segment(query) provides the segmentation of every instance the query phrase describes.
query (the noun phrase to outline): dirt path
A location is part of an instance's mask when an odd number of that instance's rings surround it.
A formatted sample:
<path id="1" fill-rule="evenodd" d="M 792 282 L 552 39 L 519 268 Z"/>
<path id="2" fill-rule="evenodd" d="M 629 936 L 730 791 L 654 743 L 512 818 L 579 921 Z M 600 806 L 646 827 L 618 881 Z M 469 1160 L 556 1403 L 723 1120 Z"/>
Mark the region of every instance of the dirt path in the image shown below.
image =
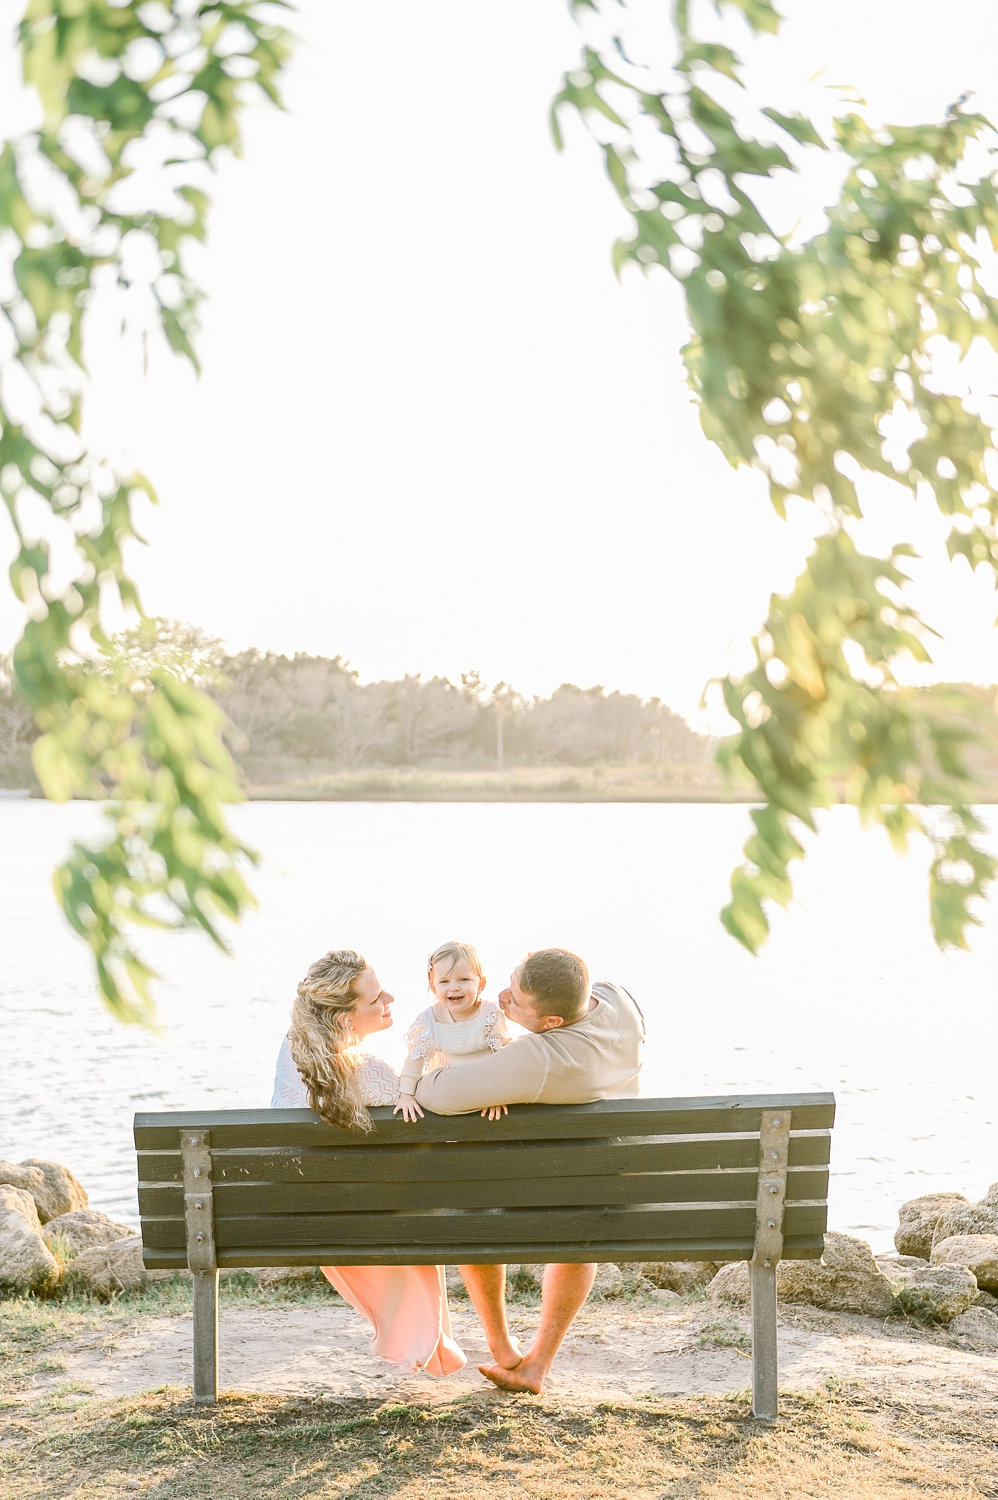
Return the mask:
<path id="1" fill-rule="evenodd" d="M 225 1391 L 380 1398 L 389 1401 L 445 1402 L 486 1387 L 476 1367 L 487 1355 L 474 1314 L 460 1306 L 453 1311 L 454 1334 L 469 1356 L 468 1366 L 455 1376 L 438 1379 L 414 1375 L 369 1353 L 367 1325 L 347 1306 L 307 1305 L 272 1308 L 223 1307 L 220 1319 L 220 1386 Z M 745 1314 L 707 1304 L 684 1305 L 666 1298 L 654 1306 L 605 1301 L 585 1308 L 562 1348 L 549 1389 L 552 1396 L 594 1401 L 731 1392 L 748 1388 L 751 1376 Z M 974 1408 L 977 1403 L 998 1410 L 998 1350 L 910 1325 L 799 1308 L 781 1318 L 779 1344 L 780 1382 L 789 1391 L 855 1383 L 925 1412 Z M 68 1380 L 90 1385 L 99 1397 L 128 1396 L 169 1386 L 189 1386 L 191 1377 L 191 1319 L 145 1315 L 105 1336 L 62 1347 L 59 1373 L 36 1373 L 36 1391 Z M 514 1328 L 528 1336 L 537 1316 L 534 1309 L 514 1308 Z"/>

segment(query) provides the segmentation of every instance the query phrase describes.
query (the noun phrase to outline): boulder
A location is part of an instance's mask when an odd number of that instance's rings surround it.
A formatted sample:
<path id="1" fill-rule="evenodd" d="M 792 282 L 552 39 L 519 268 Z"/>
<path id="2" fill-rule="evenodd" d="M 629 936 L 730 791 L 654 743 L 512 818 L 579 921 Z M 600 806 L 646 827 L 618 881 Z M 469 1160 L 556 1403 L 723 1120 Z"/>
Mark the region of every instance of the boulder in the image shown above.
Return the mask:
<path id="1" fill-rule="evenodd" d="M 922 1265 L 912 1268 L 898 1267 L 887 1276 L 894 1288 L 893 1313 L 927 1324 L 947 1324 L 974 1304 L 977 1294 L 977 1285 L 972 1273 L 960 1265 Z"/>
<path id="2" fill-rule="evenodd" d="M 781 1261 L 777 1268 L 777 1296 L 781 1302 L 811 1305 L 833 1311 L 855 1312 L 881 1317 L 890 1312 L 895 1296 L 893 1284 L 878 1266 L 867 1243 L 846 1235 L 830 1232 L 825 1235 L 825 1249 L 820 1261 Z M 707 1287 L 707 1298 L 745 1303 L 750 1300 L 748 1263 L 740 1262 L 723 1266 Z"/>
<path id="3" fill-rule="evenodd" d="M 5 1184 L 0 1186 L 0 1292 L 8 1294 L 43 1293 L 54 1289 L 59 1279 L 61 1269 L 42 1239 L 41 1224 L 33 1196 L 24 1189 Z"/>
<path id="4" fill-rule="evenodd" d="M 681 1294 L 692 1292 L 708 1284 L 721 1268 L 722 1263 L 709 1261 L 697 1262 L 676 1261 L 661 1263 L 642 1263 L 639 1268 L 645 1278 L 655 1286 Z"/>
<path id="5" fill-rule="evenodd" d="M 59 1163 L 29 1157 L 19 1165 L 40 1174 L 42 1180 L 38 1187 L 29 1189 L 35 1199 L 39 1217 L 42 1223 L 67 1213 L 88 1207 L 88 1194 L 72 1173 Z"/>
<path id="6" fill-rule="evenodd" d="M 937 1242 L 933 1248 L 931 1258 L 932 1264 L 946 1264 L 966 1267 L 974 1276 L 979 1288 L 991 1292 L 998 1292 L 998 1235 L 981 1234 L 977 1235 L 956 1235 Z"/>
<path id="7" fill-rule="evenodd" d="M 979 1288 L 974 1305 L 989 1309 L 998 1310 L 998 1296 Z"/>
<path id="8" fill-rule="evenodd" d="M 270 1266 L 247 1271 L 240 1271 L 240 1275 L 253 1275 L 259 1286 L 266 1288 L 298 1284 L 319 1283 L 329 1286 L 318 1267 L 314 1266 L 298 1266 L 290 1267 Z"/>
<path id="9" fill-rule="evenodd" d="M 962 1205 L 967 1205 L 968 1201 L 963 1195 L 955 1193 L 939 1193 L 924 1196 L 911 1200 L 902 1205 L 899 1211 L 899 1227 L 894 1236 L 895 1247 L 903 1255 L 909 1255 L 928 1259 L 931 1249 L 933 1234 L 939 1221 L 945 1213 Z"/>
<path id="10" fill-rule="evenodd" d="M 974 1235 L 998 1236 L 998 1201 L 990 1202 L 986 1196 L 980 1203 L 957 1205 L 940 1217 L 933 1232 L 933 1247 L 950 1237 Z"/>
<path id="11" fill-rule="evenodd" d="M 626 1278 L 621 1268 L 616 1263 L 602 1263 L 597 1265 L 593 1291 L 596 1296 L 611 1299 L 623 1295 L 626 1285 Z"/>
<path id="12" fill-rule="evenodd" d="M 103 1245 L 93 1245 L 73 1258 L 67 1267 L 66 1282 L 75 1289 L 87 1292 L 101 1300 L 108 1300 L 126 1291 L 143 1289 L 151 1279 L 142 1262 L 142 1237 L 130 1232 L 128 1236 Z"/>
<path id="13" fill-rule="evenodd" d="M 45 1177 L 38 1168 L 20 1165 L 4 1160 L 0 1160 L 0 1186 L 7 1185 L 28 1192 L 35 1202 L 37 1212 L 39 1198 L 45 1199 Z M 46 1221 L 39 1212 L 40 1221 Z"/>
<path id="14" fill-rule="evenodd" d="M 75 1256 L 94 1245 L 105 1245 L 133 1234 L 133 1230 L 112 1220 L 103 1213 L 88 1209 L 78 1209 L 49 1220 L 42 1229 L 42 1237 L 49 1249 L 57 1249 L 64 1256 Z M 57 1245 L 52 1244 L 57 1240 L 62 1242 Z"/>
<path id="15" fill-rule="evenodd" d="M 965 1339 L 986 1348 L 998 1349 L 998 1313 L 975 1305 L 951 1320 L 947 1331 L 961 1339 Z"/>

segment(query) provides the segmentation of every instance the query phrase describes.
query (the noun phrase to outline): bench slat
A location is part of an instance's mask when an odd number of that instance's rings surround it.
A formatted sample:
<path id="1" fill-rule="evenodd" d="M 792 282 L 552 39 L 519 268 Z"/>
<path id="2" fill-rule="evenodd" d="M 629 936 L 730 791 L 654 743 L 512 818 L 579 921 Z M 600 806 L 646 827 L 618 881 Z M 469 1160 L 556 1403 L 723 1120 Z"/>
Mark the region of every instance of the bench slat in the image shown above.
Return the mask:
<path id="1" fill-rule="evenodd" d="M 834 1095 L 810 1094 L 719 1096 L 701 1098 L 605 1100 L 571 1107 L 571 1112 L 546 1105 L 516 1105 L 499 1121 L 483 1121 L 479 1115 L 427 1116 L 415 1125 L 408 1124 L 386 1107 L 370 1110 L 379 1127 L 375 1137 L 327 1126 L 307 1110 L 267 1110 L 140 1113 L 135 1116 L 134 1137 L 138 1149 L 167 1150 L 175 1148 L 180 1129 L 205 1128 L 211 1131 L 212 1148 L 329 1145 L 332 1141 L 362 1151 L 367 1143 L 411 1142 L 415 1130 L 428 1142 L 446 1140 L 495 1142 L 505 1140 L 600 1137 L 612 1134 L 696 1134 L 759 1131 L 762 1111 L 775 1108 L 791 1109 L 794 1129 L 829 1129 L 834 1123 Z"/>
<path id="2" fill-rule="evenodd" d="M 756 1210 L 754 1202 L 714 1206 L 649 1205 L 641 1209 L 558 1208 L 428 1213 L 408 1212 L 387 1213 L 301 1214 L 286 1219 L 274 1216 L 215 1218 L 215 1237 L 217 1250 L 250 1248 L 263 1243 L 294 1248 L 324 1242 L 367 1246 L 376 1259 L 385 1248 L 424 1246 L 444 1251 L 453 1243 L 482 1243 L 581 1242 L 626 1244 L 631 1238 L 642 1240 L 754 1236 Z M 826 1222 L 825 1204 L 796 1204 L 788 1206 L 783 1220 L 786 1235 L 822 1233 Z M 185 1226 L 180 1219 L 148 1219 L 143 1224 L 143 1240 L 151 1248 L 176 1248 L 186 1242 Z"/>
<path id="3" fill-rule="evenodd" d="M 720 1201 L 756 1202 L 758 1171 L 735 1171 L 700 1173 L 633 1173 L 506 1179 L 452 1180 L 434 1183 L 433 1204 L 441 1208 L 469 1208 L 605 1204 L 617 1205 L 654 1202 L 690 1203 Z M 378 1181 L 363 1183 L 311 1183 L 304 1191 L 300 1181 L 215 1183 L 213 1197 L 216 1218 L 271 1214 L 420 1209 L 426 1205 L 427 1189 L 422 1181 Z M 182 1185 L 165 1186 L 139 1186 L 139 1206 L 142 1216 L 185 1218 Z M 827 1195 L 828 1169 L 789 1169 L 786 1201 L 821 1199 Z"/>
<path id="4" fill-rule="evenodd" d="M 695 1139 L 665 1137 L 627 1138 L 627 1145 L 598 1139 L 557 1143 L 437 1144 L 431 1152 L 417 1143 L 384 1146 L 375 1168 L 369 1153 L 340 1149 L 338 1144 L 327 1147 L 213 1150 L 212 1165 L 214 1183 L 281 1181 L 304 1183 L 369 1181 L 372 1175 L 385 1182 L 410 1182 L 416 1172 L 421 1182 L 441 1182 L 467 1177 L 495 1180 L 522 1176 L 525 1170 L 536 1177 L 560 1177 L 584 1172 L 596 1174 L 617 1169 L 624 1148 L 632 1170 L 710 1170 L 714 1168 L 758 1167 L 759 1136 Z M 184 1180 L 179 1150 L 138 1152 L 139 1184 L 167 1184 Z M 830 1160 L 830 1134 L 823 1132 L 790 1136 L 790 1167 L 825 1166 Z"/>
<path id="5" fill-rule="evenodd" d="M 719 1261 L 749 1260 L 753 1254 L 753 1238 L 732 1236 L 695 1240 L 663 1240 L 599 1245 L 555 1242 L 494 1246 L 478 1244 L 450 1245 L 445 1264 L 479 1263 L 483 1264 L 561 1262 L 650 1262 L 674 1260 Z M 219 1266 L 229 1269 L 270 1266 L 361 1265 L 369 1263 L 355 1246 L 332 1243 L 300 1252 L 285 1246 L 257 1246 L 247 1251 L 219 1250 Z M 442 1264 L 438 1248 L 422 1251 L 407 1246 L 404 1251 L 384 1248 L 379 1258 L 382 1264 Z M 823 1251 L 822 1235 L 801 1235 L 785 1241 L 784 1259 L 818 1259 Z M 145 1249 L 143 1260 L 148 1269 L 183 1271 L 186 1266 L 185 1252 L 174 1249 Z"/>

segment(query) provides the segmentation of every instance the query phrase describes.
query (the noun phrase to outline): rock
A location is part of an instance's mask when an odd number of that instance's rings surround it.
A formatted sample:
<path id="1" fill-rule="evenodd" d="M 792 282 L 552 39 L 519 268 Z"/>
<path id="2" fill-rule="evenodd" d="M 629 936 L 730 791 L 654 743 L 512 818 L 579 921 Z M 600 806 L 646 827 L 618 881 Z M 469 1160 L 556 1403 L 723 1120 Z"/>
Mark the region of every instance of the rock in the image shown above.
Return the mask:
<path id="1" fill-rule="evenodd" d="M 88 1207 L 88 1193 L 71 1172 L 59 1163 L 38 1159 L 28 1158 L 19 1165 L 40 1173 L 42 1180 L 39 1190 L 31 1189 L 41 1222 L 45 1223 L 54 1218 L 70 1212 Z"/>
<path id="2" fill-rule="evenodd" d="M 24 1189 L 5 1184 L 0 1186 L 0 1291 L 8 1294 L 43 1293 L 54 1289 L 60 1278 L 60 1267 L 42 1239 L 41 1224 L 33 1195 Z"/>
<path id="3" fill-rule="evenodd" d="M 998 1296 L 984 1290 L 979 1289 L 973 1305 L 989 1309 L 998 1310 Z"/>
<path id="4" fill-rule="evenodd" d="M 38 1199 L 45 1199 L 45 1177 L 38 1168 L 15 1164 L 5 1160 L 0 1160 L 0 1186 L 7 1185 L 28 1192 L 33 1198 L 38 1212 Z M 46 1218 L 39 1214 L 42 1223 Z"/>
<path id="5" fill-rule="evenodd" d="M 846 1235 L 830 1232 L 825 1235 L 825 1250 L 820 1261 L 781 1261 L 777 1268 L 777 1293 L 779 1301 L 810 1305 L 834 1311 L 856 1312 L 881 1317 L 890 1313 L 895 1293 L 894 1285 L 878 1266 L 867 1243 Z M 722 1267 L 707 1288 L 707 1298 L 745 1303 L 750 1300 L 748 1263 L 739 1262 Z"/>
<path id="6" fill-rule="evenodd" d="M 103 1213 L 88 1209 L 78 1209 L 49 1220 L 42 1229 L 42 1237 L 49 1249 L 58 1249 L 65 1256 L 75 1256 L 94 1245 L 105 1245 L 133 1234 L 133 1230 L 112 1220 Z M 63 1243 L 57 1246 L 52 1245 L 57 1238 Z"/>
<path id="7" fill-rule="evenodd" d="M 988 1206 L 998 1206 L 998 1182 L 992 1184 L 982 1198 L 981 1203 Z"/>
<path id="8" fill-rule="evenodd" d="M 998 1291 L 998 1235 L 981 1234 L 952 1236 L 935 1244 L 932 1251 L 931 1260 L 933 1264 L 948 1264 L 966 1267 L 974 1276 L 979 1288 L 991 1292 Z"/>
<path id="9" fill-rule="evenodd" d="M 930 1254 L 933 1234 L 939 1221 L 947 1211 L 969 1202 L 963 1195 L 954 1193 L 940 1193 L 923 1196 L 909 1201 L 902 1205 L 899 1211 L 899 1227 L 894 1236 L 895 1247 L 903 1255 L 910 1255 L 928 1259 Z"/>
<path id="10" fill-rule="evenodd" d="M 240 1272 L 241 1275 L 253 1275 L 260 1286 L 266 1288 L 284 1285 L 302 1284 L 314 1282 L 328 1284 L 317 1266 L 299 1266 L 289 1267 L 271 1266 Z"/>
<path id="11" fill-rule="evenodd" d="M 956 1206 L 939 1218 L 933 1234 L 933 1247 L 950 1237 L 972 1235 L 998 1236 L 998 1201 L 989 1202 L 986 1198 L 979 1203 Z"/>
<path id="12" fill-rule="evenodd" d="M 971 1307 L 977 1296 L 976 1282 L 971 1272 L 958 1265 L 929 1265 L 912 1269 L 900 1268 L 888 1278 L 893 1283 L 895 1294 L 891 1312 L 928 1324 L 947 1324 Z"/>
<path id="13" fill-rule="evenodd" d="M 614 1263 L 603 1263 L 597 1265 L 593 1291 L 595 1295 L 610 1299 L 621 1296 L 625 1289 L 626 1279 L 620 1267 Z"/>
<path id="14" fill-rule="evenodd" d="M 700 1262 L 677 1261 L 661 1263 L 642 1263 L 639 1268 L 644 1277 L 656 1287 L 682 1294 L 691 1292 L 708 1284 L 721 1268 L 722 1263 L 706 1261 Z"/>
<path id="15" fill-rule="evenodd" d="M 875 1256 L 876 1263 L 883 1272 L 889 1276 L 894 1269 L 913 1270 L 929 1265 L 929 1261 L 920 1257 L 910 1255 L 883 1254 Z"/>
<path id="16" fill-rule="evenodd" d="M 127 1237 L 102 1245 L 94 1245 L 75 1256 L 68 1265 L 65 1280 L 75 1289 L 87 1292 L 102 1300 L 109 1300 L 125 1291 L 143 1289 L 151 1279 L 142 1262 L 142 1236 L 130 1233 Z"/>
<path id="17" fill-rule="evenodd" d="M 998 1313 L 976 1305 L 956 1316 L 949 1324 L 948 1332 L 958 1337 L 992 1349 L 998 1349 Z"/>

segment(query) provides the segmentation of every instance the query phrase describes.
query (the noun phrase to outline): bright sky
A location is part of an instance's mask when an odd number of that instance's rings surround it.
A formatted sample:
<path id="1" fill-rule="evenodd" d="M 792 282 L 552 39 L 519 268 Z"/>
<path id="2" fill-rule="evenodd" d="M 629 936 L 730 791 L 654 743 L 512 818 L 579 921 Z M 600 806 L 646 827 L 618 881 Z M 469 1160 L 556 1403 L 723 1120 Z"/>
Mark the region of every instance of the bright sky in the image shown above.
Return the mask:
<path id="1" fill-rule="evenodd" d="M 150 546 L 130 558 L 148 612 L 194 622 L 233 646 L 345 656 L 365 680 L 408 673 L 457 675 L 469 668 L 540 694 L 567 680 L 660 696 L 694 721 L 704 682 L 738 664 L 772 590 L 789 585 L 805 552 L 806 534 L 773 518 L 754 476 L 734 474 L 700 434 L 677 353 L 686 336 L 679 297 L 666 282 L 612 277 L 609 246 L 624 224 L 593 147 L 576 129 L 560 157 L 548 136 L 547 110 L 563 71 L 575 65 L 582 39 L 561 0 L 421 0 L 350 6 L 300 0 L 295 26 L 303 40 L 285 84 L 287 115 L 260 107 L 248 120 L 245 158 L 219 173 L 209 249 L 199 269 L 207 291 L 200 382 L 163 353 L 143 379 L 138 355 L 108 325 L 96 326 L 87 346 L 96 384 L 89 411 L 93 438 L 129 455 L 157 484 L 163 504 L 141 518 Z M 825 83 L 854 83 L 880 119 L 932 119 L 967 90 L 998 118 L 998 25 L 993 0 L 784 0 L 785 35 L 759 48 L 753 86 L 779 106 L 819 98 Z M 936 654 L 939 676 L 998 681 L 994 590 L 962 568 L 926 570 L 922 601 L 948 639 Z M 8 649 L 19 630 L 17 606 L 0 588 L 0 649 Z M 0 517 L 0 563 L 13 549 L 9 524 Z M 0 98 L 13 80 L 8 55 Z"/>

